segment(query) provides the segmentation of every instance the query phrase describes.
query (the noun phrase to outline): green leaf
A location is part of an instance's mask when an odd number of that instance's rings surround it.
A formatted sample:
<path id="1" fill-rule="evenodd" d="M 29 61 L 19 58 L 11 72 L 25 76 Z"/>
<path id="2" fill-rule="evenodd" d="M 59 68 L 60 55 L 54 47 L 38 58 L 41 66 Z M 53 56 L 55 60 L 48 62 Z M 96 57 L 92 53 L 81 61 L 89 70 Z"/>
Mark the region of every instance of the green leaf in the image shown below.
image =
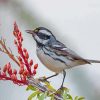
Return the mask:
<path id="1" fill-rule="evenodd" d="M 41 93 L 37 95 L 38 100 L 44 100 L 46 97 L 47 96 L 46 93 Z"/>
<path id="2" fill-rule="evenodd" d="M 56 90 L 51 86 L 49 82 L 46 81 L 45 83 L 48 88 L 49 90 L 50 88 L 50 90 L 55 92 Z"/>
<path id="3" fill-rule="evenodd" d="M 77 96 L 73 99 L 76 100 L 86 100 L 84 99 L 86 98 Z"/>
<path id="4" fill-rule="evenodd" d="M 62 96 L 63 98 L 63 100 L 67 100 L 67 92 L 63 92 Z"/>
<path id="5" fill-rule="evenodd" d="M 50 100 L 54 100 L 54 95 L 49 96 L 51 97 Z"/>
<path id="6" fill-rule="evenodd" d="M 74 99 L 74 100 L 78 100 L 79 97 L 77 95 Z"/>
<path id="7" fill-rule="evenodd" d="M 42 94 L 39 99 L 40 100 L 44 100 L 45 98 L 45 94 Z"/>
<path id="8" fill-rule="evenodd" d="M 37 90 L 36 87 L 31 86 L 33 85 L 28 85 L 28 88 L 27 86 L 26 91 L 30 90 L 35 91 Z"/>
<path id="9" fill-rule="evenodd" d="M 69 94 L 67 94 L 67 98 L 71 100 L 73 100 L 72 96 Z"/>
<path id="10" fill-rule="evenodd" d="M 62 95 L 63 99 L 64 100 L 73 100 L 72 96 L 69 94 L 68 95 L 68 90 L 66 90 L 68 89 L 64 90 Z"/>
<path id="11" fill-rule="evenodd" d="M 32 98 L 33 98 L 40 92 L 38 91 L 37 91 L 33 93 L 28 97 L 28 100 L 32 100 Z"/>
<path id="12" fill-rule="evenodd" d="M 79 99 L 77 100 L 85 100 L 85 98 L 83 97 L 79 97 Z"/>

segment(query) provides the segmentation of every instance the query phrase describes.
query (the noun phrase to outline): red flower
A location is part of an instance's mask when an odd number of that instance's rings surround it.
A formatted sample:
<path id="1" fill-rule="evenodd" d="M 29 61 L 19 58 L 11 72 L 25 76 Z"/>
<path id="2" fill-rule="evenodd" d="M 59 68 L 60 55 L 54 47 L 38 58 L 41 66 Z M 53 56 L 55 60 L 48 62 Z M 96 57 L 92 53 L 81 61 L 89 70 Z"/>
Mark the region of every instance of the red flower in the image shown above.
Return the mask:
<path id="1" fill-rule="evenodd" d="M 15 58 L 13 54 L 12 55 L 10 51 L 9 53 L 9 51 L 6 47 L 5 42 L 4 44 L 2 40 L 0 40 L 0 41 L 3 48 L 4 49 L 5 49 L 8 55 L 12 60 L 16 62 L 19 67 L 19 70 L 13 69 L 12 68 L 11 64 L 10 62 L 4 66 L 2 72 L 0 69 L 0 80 L 9 80 L 13 81 L 13 83 L 20 85 L 28 85 L 27 78 L 29 76 L 34 76 L 36 74 L 36 70 L 38 66 L 38 64 L 35 64 L 34 66 L 34 70 L 32 66 L 33 64 L 33 60 L 31 60 L 33 59 L 29 60 L 29 54 L 26 48 L 23 48 L 22 41 L 23 43 L 23 39 L 22 34 L 19 29 L 15 21 L 14 26 L 13 35 L 15 36 L 14 43 L 16 45 L 19 56 L 18 54 L 17 58 Z M 2 51 L 3 53 L 3 50 Z"/>

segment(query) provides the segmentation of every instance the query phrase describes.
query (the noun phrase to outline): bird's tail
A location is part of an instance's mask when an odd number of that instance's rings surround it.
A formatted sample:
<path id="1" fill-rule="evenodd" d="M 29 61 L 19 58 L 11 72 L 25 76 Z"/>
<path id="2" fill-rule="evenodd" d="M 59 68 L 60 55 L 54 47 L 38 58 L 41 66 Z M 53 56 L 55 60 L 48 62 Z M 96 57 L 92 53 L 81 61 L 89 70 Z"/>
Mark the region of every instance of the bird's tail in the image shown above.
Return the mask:
<path id="1" fill-rule="evenodd" d="M 84 59 L 91 63 L 100 63 L 100 60 L 94 60 Z"/>

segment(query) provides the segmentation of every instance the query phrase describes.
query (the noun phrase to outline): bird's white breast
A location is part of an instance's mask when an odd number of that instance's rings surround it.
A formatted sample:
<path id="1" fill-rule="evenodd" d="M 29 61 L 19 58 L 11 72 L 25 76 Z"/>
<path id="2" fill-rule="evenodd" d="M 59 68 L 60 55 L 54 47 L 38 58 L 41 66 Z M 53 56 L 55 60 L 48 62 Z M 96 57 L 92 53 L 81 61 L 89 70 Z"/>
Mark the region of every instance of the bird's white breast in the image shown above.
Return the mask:
<path id="1" fill-rule="evenodd" d="M 67 68 L 65 67 L 67 66 L 63 63 L 59 61 L 55 60 L 51 57 L 48 55 L 44 54 L 43 50 L 39 50 L 38 48 L 37 53 L 37 55 L 41 62 L 50 70 L 54 72 L 59 73 L 63 71 L 63 69 Z"/>

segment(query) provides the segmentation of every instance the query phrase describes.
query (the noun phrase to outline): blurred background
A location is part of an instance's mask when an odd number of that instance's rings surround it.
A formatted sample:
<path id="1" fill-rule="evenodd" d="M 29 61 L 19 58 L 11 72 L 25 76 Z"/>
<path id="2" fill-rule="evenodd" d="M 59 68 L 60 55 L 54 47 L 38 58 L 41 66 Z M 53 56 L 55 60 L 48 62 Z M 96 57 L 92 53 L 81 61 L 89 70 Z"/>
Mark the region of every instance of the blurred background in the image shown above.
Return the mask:
<path id="1" fill-rule="evenodd" d="M 16 21 L 19 27 L 23 34 L 24 39 L 24 43 L 23 44 L 25 48 L 27 48 L 30 54 L 30 58 L 34 59 L 34 62 L 39 63 L 39 65 L 37 77 L 44 76 L 48 76 L 53 74 L 53 72 L 51 72 L 47 69 L 41 63 L 37 57 L 35 52 L 36 46 L 35 42 L 31 36 L 24 31 L 27 29 L 33 29 L 39 26 L 42 26 L 47 28 L 51 30 L 56 37 L 68 47 L 70 48 L 83 57 L 89 59 L 100 59 L 100 1 L 98 0 L 0 0 L 0 37 L 6 38 L 7 44 L 7 46 L 11 48 L 14 54 L 17 55 L 17 53 L 14 45 L 13 44 L 13 37 L 12 33 L 13 29 L 13 23 Z M 83 96 L 88 100 L 100 100 L 100 64 L 91 64 L 93 65 L 89 65 L 79 66 L 75 68 L 69 70 L 65 70 L 68 72 L 67 73 L 66 79 L 64 85 L 70 89 L 70 93 L 74 96 L 78 95 L 79 96 Z M 13 85 L 13 83 L 8 81 L 0 81 L 0 100 L 27 100 L 28 95 L 29 96 L 31 92 L 25 92 L 26 86 L 20 87 L 22 86 Z M 60 85 L 62 81 L 62 74 L 58 75 L 58 76 L 51 79 L 50 80 L 52 84 L 55 88 L 59 88 Z M 2 67 L 8 62 L 12 62 L 6 55 L 0 52 L 0 67 Z M 14 64 L 13 63 L 13 67 L 17 68 L 18 67 Z"/>

